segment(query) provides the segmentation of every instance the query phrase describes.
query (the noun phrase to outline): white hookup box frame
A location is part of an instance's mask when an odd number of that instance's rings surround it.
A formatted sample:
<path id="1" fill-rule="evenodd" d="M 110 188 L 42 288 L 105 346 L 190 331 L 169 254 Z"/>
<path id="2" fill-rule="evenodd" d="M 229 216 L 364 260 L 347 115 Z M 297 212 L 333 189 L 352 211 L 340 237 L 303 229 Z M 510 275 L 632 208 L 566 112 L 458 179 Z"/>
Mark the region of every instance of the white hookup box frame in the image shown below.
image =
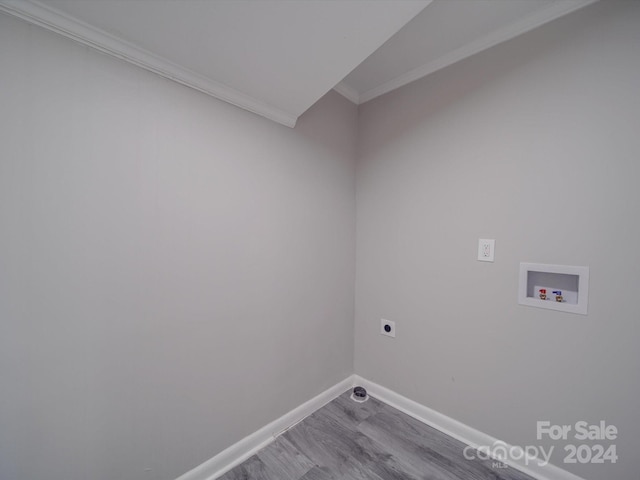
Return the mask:
<path id="1" fill-rule="evenodd" d="M 518 303 L 523 305 L 555 310 L 565 312 L 586 315 L 588 314 L 589 274 L 589 266 L 573 266 L 524 263 L 520 263 Z M 547 298 L 542 300 L 540 290 L 545 290 Z M 561 296 L 562 301 L 557 301 L 556 297 Z M 559 296 L 556 292 L 562 292 Z"/>

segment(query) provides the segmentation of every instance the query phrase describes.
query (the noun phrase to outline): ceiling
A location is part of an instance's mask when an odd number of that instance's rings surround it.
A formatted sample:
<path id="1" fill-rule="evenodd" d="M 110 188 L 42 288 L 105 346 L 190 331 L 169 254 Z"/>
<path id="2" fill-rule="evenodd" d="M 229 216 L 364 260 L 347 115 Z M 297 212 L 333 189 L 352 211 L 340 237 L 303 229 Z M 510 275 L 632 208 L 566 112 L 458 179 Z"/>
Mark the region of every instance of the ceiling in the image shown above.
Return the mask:
<path id="1" fill-rule="evenodd" d="M 292 127 L 302 113 L 333 88 L 355 103 L 365 102 L 462 59 L 591 3 L 595 0 L 171 0 L 0 0 L 0 11 L 4 11 L 255 113 Z"/>
<path id="2" fill-rule="evenodd" d="M 363 103 L 418 79 L 485 49 L 507 40 L 596 1 L 592 0 L 435 0 L 375 52 L 366 59 L 338 85 L 336 89 L 356 103 Z"/>

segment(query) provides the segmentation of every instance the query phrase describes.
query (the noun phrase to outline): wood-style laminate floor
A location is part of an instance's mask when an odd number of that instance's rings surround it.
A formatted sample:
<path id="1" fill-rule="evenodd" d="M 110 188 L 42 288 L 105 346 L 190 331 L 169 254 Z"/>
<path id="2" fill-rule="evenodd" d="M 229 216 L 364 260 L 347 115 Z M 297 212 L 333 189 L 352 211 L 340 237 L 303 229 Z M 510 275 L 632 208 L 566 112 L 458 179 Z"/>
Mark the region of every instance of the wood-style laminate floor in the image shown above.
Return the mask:
<path id="1" fill-rule="evenodd" d="M 272 443 L 244 462 L 222 476 L 219 480 L 261 479 L 268 480 L 463 480 L 535 480 L 512 468 L 492 468 L 492 461 L 468 460 L 463 456 L 464 444 L 373 398 L 363 403 L 356 403 L 349 398 L 349 390 L 280 436 Z"/>

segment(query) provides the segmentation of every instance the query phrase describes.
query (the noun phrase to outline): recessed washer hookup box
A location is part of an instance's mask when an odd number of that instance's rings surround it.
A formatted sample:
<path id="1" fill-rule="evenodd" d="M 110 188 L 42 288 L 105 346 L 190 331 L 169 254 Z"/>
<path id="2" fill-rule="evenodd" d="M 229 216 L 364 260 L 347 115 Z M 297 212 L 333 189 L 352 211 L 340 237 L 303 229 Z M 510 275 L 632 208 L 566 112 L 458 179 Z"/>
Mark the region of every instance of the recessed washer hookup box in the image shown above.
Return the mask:
<path id="1" fill-rule="evenodd" d="M 552 265 L 532 263 L 520 263 L 518 303 L 523 305 L 555 310 L 571 313 L 587 315 L 588 311 L 589 266 L 581 266 Z"/>

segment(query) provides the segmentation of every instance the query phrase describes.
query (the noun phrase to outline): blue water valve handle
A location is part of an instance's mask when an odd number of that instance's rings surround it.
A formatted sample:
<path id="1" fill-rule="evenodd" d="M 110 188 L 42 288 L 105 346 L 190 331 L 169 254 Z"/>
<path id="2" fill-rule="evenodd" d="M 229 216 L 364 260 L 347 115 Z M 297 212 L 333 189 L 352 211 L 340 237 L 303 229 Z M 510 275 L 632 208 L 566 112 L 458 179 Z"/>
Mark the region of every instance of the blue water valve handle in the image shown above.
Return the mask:
<path id="1" fill-rule="evenodd" d="M 558 290 L 559 291 L 553 291 L 553 294 L 560 295 L 562 295 L 562 292 Z"/>

